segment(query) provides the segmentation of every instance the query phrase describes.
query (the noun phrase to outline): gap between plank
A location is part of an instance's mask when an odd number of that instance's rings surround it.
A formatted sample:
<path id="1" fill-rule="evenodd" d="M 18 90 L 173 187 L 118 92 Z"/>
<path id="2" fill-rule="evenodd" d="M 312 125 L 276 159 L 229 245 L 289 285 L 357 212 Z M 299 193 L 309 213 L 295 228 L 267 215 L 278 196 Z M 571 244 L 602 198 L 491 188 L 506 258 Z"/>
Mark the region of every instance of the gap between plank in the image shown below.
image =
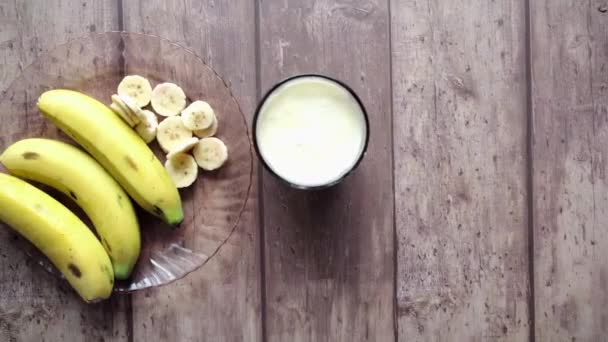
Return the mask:
<path id="1" fill-rule="evenodd" d="M 133 315 L 132 298 L 132 294 L 121 295 L 121 299 L 125 301 L 125 312 L 127 324 L 127 342 L 134 342 L 134 324 Z M 124 19 L 123 4 L 123 0 L 117 0 L 117 22 L 119 31 L 124 31 Z M 119 66 L 121 74 L 124 74 L 126 70 L 125 66 L 124 53 L 125 48 L 124 43 L 121 38 L 121 52 L 119 62 Z"/>
<path id="2" fill-rule="evenodd" d="M 533 128 L 534 122 L 533 117 L 532 94 L 532 74 L 531 13 L 531 5 L 530 0 L 524 0 L 525 41 L 526 87 L 526 161 L 526 177 L 527 201 L 528 251 L 528 255 L 529 295 L 528 309 L 529 319 L 529 341 L 535 342 L 535 301 L 534 256 L 534 217 L 533 164 L 534 160 L 533 149 Z"/>
<path id="3" fill-rule="evenodd" d="M 392 170 L 391 177 L 393 192 L 393 196 L 392 200 L 393 206 L 393 285 L 393 318 L 394 340 L 396 342 L 399 340 L 399 327 L 397 314 L 398 300 L 397 294 L 398 284 L 398 247 L 396 209 L 396 197 L 395 168 L 395 150 L 394 127 L 394 110 L 393 71 L 393 62 L 392 29 L 392 21 L 391 0 L 387 0 L 388 20 L 388 35 L 389 57 L 389 78 L 390 104 L 391 130 L 390 128 L 391 142 Z"/>
<path id="4" fill-rule="evenodd" d="M 118 27 L 119 31 L 123 31 L 124 29 L 124 20 L 123 5 L 123 1 L 121 0 L 117 0 L 117 13 L 118 19 L 117 17 L 118 23 Z"/>
<path id="5" fill-rule="evenodd" d="M 262 341 L 267 341 L 267 306 L 266 283 L 266 271 L 265 242 L 264 214 L 263 171 L 262 163 L 258 163 L 257 174 L 257 196 L 258 202 L 257 211 L 258 215 L 260 263 L 260 285 L 261 317 L 261 321 Z M 262 96 L 261 73 L 261 54 L 260 47 L 261 43 L 260 22 L 260 13 L 261 1 L 254 0 L 254 35 L 255 47 L 256 89 L 256 102 L 260 101 Z M 252 130 L 251 135 L 256 134 Z"/>

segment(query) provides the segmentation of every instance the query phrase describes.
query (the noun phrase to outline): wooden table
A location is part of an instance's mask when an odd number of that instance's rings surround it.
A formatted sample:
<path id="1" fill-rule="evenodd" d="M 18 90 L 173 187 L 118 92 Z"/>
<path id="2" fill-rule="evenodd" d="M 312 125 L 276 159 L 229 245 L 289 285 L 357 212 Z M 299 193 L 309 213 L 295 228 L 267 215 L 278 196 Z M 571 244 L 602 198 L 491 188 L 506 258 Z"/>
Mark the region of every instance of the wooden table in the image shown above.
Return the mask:
<path id="1" fill-rule="evenodd" d="M 0 341 L 495 341 L 599 341 L 608 339 L 608 3 L 604 0 L 575 1 L 559 0 L 353 0 L 349 1 L 243 0 L 171 1 L 81 0 L 0 1 L 0 89 L 4 90 L 23 68 L 50 47 L 90 32 L 122 30 L 160 35 L 193 49 L 228 81 L 250 120 L 259 96 L 281 78 L 297 73 L 314 72 L 329 74 L 347 82 L 360 94 L 371 115 L 371 142 L 364 163 L 344 184 L 323 192 L 306 193 L 286 188 L 258 166 L 256 187 L 238 232 L 208 265 L 175 284 L 94 305 L 83 304 L 68 287 L 31 263 L 3 230 L 0 236 Z"/>

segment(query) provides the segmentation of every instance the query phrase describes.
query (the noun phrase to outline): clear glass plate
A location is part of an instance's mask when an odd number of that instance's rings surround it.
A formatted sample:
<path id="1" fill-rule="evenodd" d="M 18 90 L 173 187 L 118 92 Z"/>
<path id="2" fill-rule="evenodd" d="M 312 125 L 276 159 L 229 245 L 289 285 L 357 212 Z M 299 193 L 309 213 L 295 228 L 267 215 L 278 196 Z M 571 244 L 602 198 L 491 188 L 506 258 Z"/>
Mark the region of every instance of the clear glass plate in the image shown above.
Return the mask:
<path id="1" fill-rule="evenodd" d="M 117 85 L 126 74 L 137 74 L 146 77 L 155 85 L 162 82 L 174 82 L 183 88 L 189 101 L 200 99 L 209 102 L 215 111 L 219 122 L 218 136 L 227 144 L 230 160 L 220 169 L 213 172 L 202 172 L 192 187 L 180 190 L 186 218 L 179 228 L 172 231 L 157 219 L 138 209 L 142 235 L 142 253 L 130 280 L 116 283 L 115 292 L 129 292 L 166 284 L 181 278 L 200 267 L 213 257 L 236 229 L 248 198 L 252 181 L 253 155 L 246 120 L 228 86 L 214 71 L 192 52 L 172 42 L 154 36 L 122 32 L 109 32 L 85 36 L 56 47 L 29 65 L 4 93 L 0 102 L 0 151 L 19 139 L 30 137 L 42 137 L 61 140 L 75 144 L 37 111 L 36 103 L 40 93 L 53 88 L 65 88 L 81 91 L 107 104 L 111 103 L 110 96 L 116 92 Z M 61 276 L 48 260 L 22 238 L 18 242 L 40 264 L 56 275 Z M 91 224 L 79 208 L 52 189 L 42 187 L 77 213 L 86 223 Z M 166 158 L 155 141 L 150 146 L 163 164 Z"/>

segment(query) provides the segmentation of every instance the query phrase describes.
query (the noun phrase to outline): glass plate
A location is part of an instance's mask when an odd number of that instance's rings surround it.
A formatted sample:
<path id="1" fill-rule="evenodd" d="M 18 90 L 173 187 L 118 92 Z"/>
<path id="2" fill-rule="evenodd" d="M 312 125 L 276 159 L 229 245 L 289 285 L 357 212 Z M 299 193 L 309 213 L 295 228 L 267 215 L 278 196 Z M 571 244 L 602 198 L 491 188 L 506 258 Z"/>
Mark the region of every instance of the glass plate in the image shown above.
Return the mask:
<path id="1" fill-rule="evenodd" d="M 193 186 L 180 190 L 186 218 L 179 228 L 172 231 L 155 218 L 138 209 L 142 236 L 142 253 L 130 280 L 116 283 L 115 292 L 129 292 L 166 284 L 181 278 L 200 267 L 213 257 L 236 229 L 248 197 L 252 181 L 253 155 L 246 120 L 228 86 L 214 71 L 192 52 L 170 41 L 149 35 L 121 32 L 109 32 L 85 36 L 56 47 L 28 66 L 3 94 L 0 106 L 0 151 L 19 139 L 30 137 L 42 137 L 56 139 L 75 144 L 37 111 L 36 103 L 40 93 L 53 88 L 65 88 L 81 91 L 107 104 L 111 103 L 110 96 L 116 92 L 117 85 L 126 74 L 137 74 L 148 78 L 153 86 L 162 82 L 174 82 L 184 89 L 189 102 L 200 99 L 209 102 L 216 112 L 219 124 L 217 136 L 225 142 L 229 151 L 229 161 L 219 170 L 212 172 L 201 171 Z M 22 238 L 17 241 L 40 264 L 54 274 L 61 276 L 48 260 Z M 90 226 L 89 221 L 79 208 L 52 189 L 40 186 L 75 212 Z M 150 146 L 163 164 L 165 156 L 155 140 Z"/>

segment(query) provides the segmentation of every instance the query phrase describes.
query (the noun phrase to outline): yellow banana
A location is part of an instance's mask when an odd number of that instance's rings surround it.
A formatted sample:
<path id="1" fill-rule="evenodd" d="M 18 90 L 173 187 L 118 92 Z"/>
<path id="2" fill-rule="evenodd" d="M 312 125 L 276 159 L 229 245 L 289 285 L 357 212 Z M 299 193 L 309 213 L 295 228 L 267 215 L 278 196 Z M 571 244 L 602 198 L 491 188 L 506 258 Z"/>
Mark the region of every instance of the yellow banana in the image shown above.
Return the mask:
<path id="1" fill-rule="evenodd" d="M 46 139 L 26 139 L 15 143 L 5 150 L 0 156 L 0 161 L 12 175 L 31 180 L 48 185 L 60 191 L 74 200 L 90 218 L 112 263 L 115 277 L 120 280 L 128 278 L 138 258 L 141 244 L 139 227 L 133 206 L 128 196 L 116 181 L 90 156 L 76 147 L 62 142 Z"/>
<path id="2" fill-rule="evenodd" d="M 108 171 L 137 203 L 147 211 L 159 217 L 172 226 L 178 225 L 183 219 L 183 211 L 180 196 L 167 171 L 142 139 L 104 104 L 84 94 L 69 90 L 56 89 L 43 93 L 38 100 L 38 108 L 52 122 L 81 145 L 86 150 Z"/>
<path id="3" fill-rule="evenodd" d="M 79 295 L 87 302 L 93 302 L 108 298 L 111 294 L 114 282 L 114 277 L 110 260 L 102 246 L 90 229 L 74 214 L 60 203 L 42 191 L 27 183 L 15 177 L 0 173 L 0 221 L 4 222 L 39 248 L 62 273 Z"/>

